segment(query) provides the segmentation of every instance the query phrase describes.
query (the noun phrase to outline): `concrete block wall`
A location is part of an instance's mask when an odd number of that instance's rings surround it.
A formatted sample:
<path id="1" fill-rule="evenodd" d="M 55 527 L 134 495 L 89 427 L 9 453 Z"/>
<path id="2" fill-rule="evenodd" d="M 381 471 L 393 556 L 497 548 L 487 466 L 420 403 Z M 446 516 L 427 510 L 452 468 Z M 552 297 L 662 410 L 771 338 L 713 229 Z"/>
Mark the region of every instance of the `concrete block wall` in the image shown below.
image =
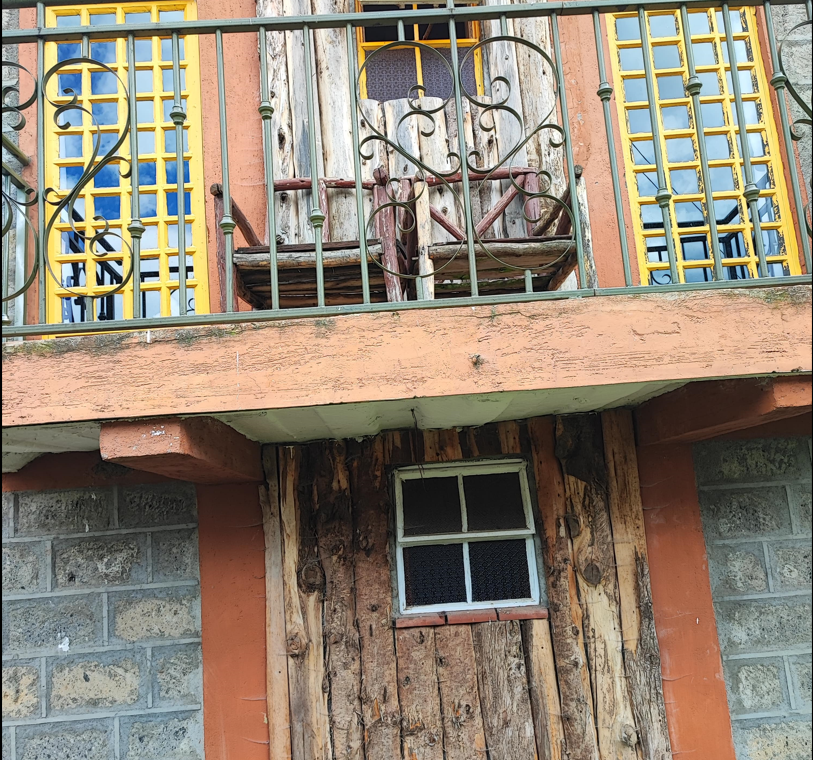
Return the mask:
<path id="1" fill-rule="evenodd" d="M 715 610 L 738 760 L 805 760 L 811 756 L 811 500 L 811 438 L 778 438 L 755 440 L 713 442 L 695 445 L 694 456 Z"/>
<path id="2" fill-rule="evenodd" d="M 2 760 L 203 760 L 200 600 L 196 503 L 193 485 L 169 484 L 3 494 L 2 573 L 3 580 L 2 651 Z"/>

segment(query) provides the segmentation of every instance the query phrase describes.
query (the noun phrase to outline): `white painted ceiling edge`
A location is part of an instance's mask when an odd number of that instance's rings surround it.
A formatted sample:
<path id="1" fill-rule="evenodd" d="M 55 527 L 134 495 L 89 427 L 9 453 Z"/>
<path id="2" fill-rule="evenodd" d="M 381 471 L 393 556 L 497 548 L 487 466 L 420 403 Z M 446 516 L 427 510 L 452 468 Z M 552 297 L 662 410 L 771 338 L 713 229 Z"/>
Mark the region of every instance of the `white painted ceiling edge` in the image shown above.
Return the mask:
<path id="1" fill-rule="evenodd" d="M 415 427 L 422 429 L 438 429 L 484 425 L 488 423 L 554 414 L 567 414 L 602 410 L 616 407 L 637 405 L 653 397 L 678 388 L 686 383 L 634 383 L 538 391 L 530 391 L 419 398 L 241 412 L 214 416 L 250 439 L 263 443 L 298 443 L 322 439 L 355 438 L 374 435 L 382 431 Z M 98 450 L 101 424 L 97 421 L 80 423 L 4 428 L 2 435 L 2 472 L 15 472 L 44 453 Z"/>

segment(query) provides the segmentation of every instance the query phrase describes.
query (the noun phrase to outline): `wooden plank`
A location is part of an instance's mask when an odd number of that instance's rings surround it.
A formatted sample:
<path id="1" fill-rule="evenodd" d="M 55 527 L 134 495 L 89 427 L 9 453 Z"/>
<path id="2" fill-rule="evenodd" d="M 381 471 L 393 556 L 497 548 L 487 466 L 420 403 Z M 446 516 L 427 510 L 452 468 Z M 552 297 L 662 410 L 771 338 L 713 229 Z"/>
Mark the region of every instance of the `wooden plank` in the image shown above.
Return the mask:
<path id="1" fill-rule="evenodd" d="M 353 502 L 355 602 L 362 666 L 361 710 L 364 731 L 364 747 L 366 760 L 391 760 L 401 755 L 400 714 L 398 699 L 398 681 L 395 645 L 392 627 L 392 591 L 390 570 L 388 529 L 390 508 L 384 470 L 384 443 L 382 435 L 359 442 L 348 442 L 348 458 Z"/>
<path id="2" fill-rule="evenodd" d="M 593 252 L 593 241 L 590 223 L 586 183 L 583 175 L 580 171 L 576 181 L 576 195 L 580 218 L 579 217 L 580 227 L 579 234 L 581 235 L 586 273 L 586 283 L 581 287 L 594 288 L 599 287 Z"/>
<path id="3" fill-rule="evenodd" d="M 477 675 L 489 760 L 536 760 L 536 746 L 519 621 L 505 621 L 474 624 L 472 628 Z"/>
<path id="4" fill-rule="evenodd" d="M 522 629 L 528 679 L 537 750 L 539 760 L 563 760 L 562 750 L 564 738 L 556 672 L 549 621 L 540 619 L 523 621 L 521 625 Z"/>
<path id="5" fill-rule="evenodd" d="M 395 215 L 393 206 L 388 206 L 377 212 L 376 217 L 379 227 L 379 235 L 382 242 L 382 252 L 381 257 L 382 265 L 389 271 L 384 271 L 384 277 L 388 302 L 399 302 L 404 300 L 403 285 L 400 278 L 397 274 L 400 270 L 397 253 L 396 240 Z M 380 183 L 373 189 L 374 205 L 377 210 L 389 202 L 385 186 L 387 180 L 383 170 L 376 170 L 381 172 L 377 178 Z"/>
<path id="6" fill-rule="evenodd" d="M 270 254 L 267 246 L 256 249 L 239 249 L 234 255 L 234 264 L 244 270 L 261 270 L 267 272 L 270 264 Z M 315 269 L 315 253 L 311 251 L 278 251 L 278 266 L 279 270 L 302 268 Z M 330 267 L 360 265 L 360 256 L 359 247 L 334 250 L 323 250 L 324 267 Z M 368 246 L 368 251 L 373 258 L 380 260 L 382 247 L 378 244 Z M 357 269 L 356 276 L 360 275 Z"/>
<path id="7" fill-rule="evenodd" d="M 561 468 L 555 454 L 555 434 L 553 420 L 549 418 L 532 418 L 528 423 L 537 492 L 537 500 L 541 514 L 548 581 L 548 589 L 551 629 L 562 710 L 564 749 L 569 753 L 568 760 L 599 760 L 598 745 L 593 716 L 593 701 L 583 636 L 581 607 L 578 602 L 571 548 L 566 519 L 567 509 Z"/>
<path id="8" fill-rule="evenodd" d="M 384 133 L 390 142 L 399 146 L 405 153 L 416 158 L 420 156 L 420 148 L 418 130 L 418 117 L 407 98 L 384 101 L 382 105 L 384 120 Z M 418 166 L 401 153 L 388 145 L 387 149 L 388 161 L 388 169 L 390 177 L 397 179 L 414 176 L 417 172 Z"/>
<path id="9" fill-rule="evenodd" d="M 599 416 L 586 414 L 558 417 L 556 425 L 556 456 L 563 465 L 565 493 L 570 517 L 571 535 L 579 597 L 583 612 L 585 637 L 593 692 L 598 740 L 602 756 L 622 760 L 637 760 L 638 735 L 629 694 L 626 687 L 623 656 L 618 583 L 615 571 L 615 557 L 607 494 L 607 480 Z"/>
<path id="10" fill-rule="evenodd" d="M 431 220 L 435 222 L 442 229 L 449 233 L 449 235 L 437 234 L 433 234 L 432 240 L 440 239 L 445 240 L 453 239 L 461 241 L 466 239 L 466 233 L 449 219 L 437 208 L 430 203 L 430 214 Z"/>
<path id="11" fill-rule="evenodd" d="M 315 537 L 313 492 L 312 487 L 313 465 L 308 447 L 285 447 L 279 449 L 280 501 L 283 543 L 283 568 L 291 724 L 292 760 L 331 760 L 330 729 L 328 719 L 328 696 L 322 685 L 326 677 L 324 655 L 322 616 L 323 610 L 324 572 L 319 561 Z"/>
<path id="12" fill-rule="evenodd" d="M 267 484 L 259 488 L 259 499 L 262 512 L 265 544 L 266 642 L 266 688 L 267 718 L 269 730 L 269 755 L 270 759 L 291 757 L 291 743 L 288 678 L 288 655 L 286 649 L 285 604 L 281 524 L 280 519 L 279 487 L 276 446 L 266 444 L 263 448 L 263 462 Z"/>
<path id="13" fill-rule="evenodd" d="M 476 155 L 469 160 L 475 162 L 479 168 L 484 169 L 496 166 L 499 161 L 493 111 L 487 112 L 481 107 L 471 104 L 471 115 L 473 139 L 473 144 Z M 498 201 L 501 195 L 499 183 L 492 181 L 478 182 L 477 191 L 481 212 L 484 216 Z M 504 221 L 501 216 L 490 228 L 482 234 L 483 239 L 505 237 Z M 491 103 L 491 97 L 487 95 L 477 99 L 483 103 Z M 496 179 L 500 169 L 491 176 Z"/>
<path id="14" fill-rule="evenodd" d="M 608 478 L 608 490 L 619 591 L 625 668 L 629 693 L 640 737 L 643 760 L 670 760 L 671 752 L 663 690 L 660 651 L 655 628 L 643 512 L 632 413 L 628 410 L 613 410 L 602 413 L 602 427 Z"/>
<path id="15" fill-rule="evenodd" d="M 315 461 L 313 484 L 317 508 L 315 523 L 319 561 L 324 573 L 323 630 L 330 711 L 329 716 L 334 760 L 357 760 L 363 757 L 363 731 L 361 723 L 361 672 L 359 636 L 356 626 L 356 610 L 354 593 L 354 549 L 350 484 L 344 441 L 328 441 L 311 445 Z"/>
<path id="16" fill-rule="evenodd" d="M 432 300 L 434 296 L 434 277 L 431 276 L 434 270 L 434 266 L 429 256 L 429 247 L 432 241 L 429 196 L 428 187 L 424 182 L 416 181 L 413 187 L 415 199 L 414 203 L 417 240 L 418 274 L 423 276 L 416 282 L 418 300 Z"/>

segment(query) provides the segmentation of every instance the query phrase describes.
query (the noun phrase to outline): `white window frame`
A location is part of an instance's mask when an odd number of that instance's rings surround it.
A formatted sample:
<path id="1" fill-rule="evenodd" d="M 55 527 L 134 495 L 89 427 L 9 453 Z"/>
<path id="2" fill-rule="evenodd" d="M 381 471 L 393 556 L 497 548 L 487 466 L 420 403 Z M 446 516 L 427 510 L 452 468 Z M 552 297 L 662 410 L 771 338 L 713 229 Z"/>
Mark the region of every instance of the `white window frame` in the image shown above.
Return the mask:
<path id="1" fill-rule="evenodd" d="M 396 510 L 396 556 L 399 611 L 401 615 L 505 607 L 532 606 L 540 604 L 540 590 L 532 503 L 527 471 L 527 462 L 523 460 L 498 460 L 447 464 L 427 464 L 404 467 L 394 471 L 393 480 Z M 432 605 L 407 606 L 403 551 L 406 547 L 449 543 L 462 544 L 467 601 Z M 468 544 L 479 541 L 495 541 L 509 539 L 525 539 L 531 596 L 527 598 L 478 601 L 472 601 L 472 586 Z M 404 536 L 402 485 L 404 481 L 438 477 L 457 477 L 461 512 L 462 532 L 416 536 Z M 517 529 L 467 532 L 467 513 L 463 483 L 463 476 L 505 473 L 518 473 L 526 527 Z"/>

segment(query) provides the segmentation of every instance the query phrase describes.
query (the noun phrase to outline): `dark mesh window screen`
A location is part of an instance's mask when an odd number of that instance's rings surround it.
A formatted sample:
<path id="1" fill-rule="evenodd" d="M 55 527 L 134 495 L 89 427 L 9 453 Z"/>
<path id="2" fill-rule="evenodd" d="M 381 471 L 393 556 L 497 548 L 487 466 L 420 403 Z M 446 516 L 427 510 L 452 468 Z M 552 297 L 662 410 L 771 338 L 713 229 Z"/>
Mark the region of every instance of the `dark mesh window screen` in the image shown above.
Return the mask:
<path id="1" fill-rule="evenodd" d="M 469 554 L 472 584 L 472 600 L 476 602 L 481 601 L 492 601 L 530 598 L 531 594 L 525 539 L 488 542 L 475 542 L 469 544 Z"/>
<path id="2" fill-rule="evenodd" d="M 449 67 L 440 58 L 446 59 L 450 64 L 451 58 L 451 52 L 447 49 L 435 49 L 435 54 L 421 50 L 421 62 L 426 96 L 431 97 L 448 98 L 452 93 L 452 81 Z M 473 96 L 477 96 L 477 90 L 473 54 L 467 60 L 462 73 L 463 85 L 465 91 Z M 458 59 L 462 61 L 469 48 L 459 47 L 458 52 Z"/>
<path id="3" fill-rule="evenodd" d="M 404 480 L 402 484 L 403 518 L 404 535 L 409 536 L 461 532 L 462 522 L 457 477 L 443 477 L 441 478 L 425 478 Z"/>
<path id="4" fill-rule="evenodd" d="M 460 544 L 407 547 L 403 549 L 406 606 L 418 606 L 462 602 L 466 602 L 466 592 L 463 559 L 463 548 Z"/>
<path id="5" fill-rule="evenodd" d="M 467 476 L 463 480 L 468 519 L 468 531 L 504 530 L 527 527 L 520 486 L 519 474 L 515 472 Z"/>
<path id="6" fill-rule="evenodd" d="M 413 47 L 406 49 L 393 49 L 375 52 L 371 57 L 365 69 L 367 76 L 367 97 L 381 102 L 391 100 L 401 99 L 409 97 L 411 88 L 418 83 L 415 51 Z"/>

